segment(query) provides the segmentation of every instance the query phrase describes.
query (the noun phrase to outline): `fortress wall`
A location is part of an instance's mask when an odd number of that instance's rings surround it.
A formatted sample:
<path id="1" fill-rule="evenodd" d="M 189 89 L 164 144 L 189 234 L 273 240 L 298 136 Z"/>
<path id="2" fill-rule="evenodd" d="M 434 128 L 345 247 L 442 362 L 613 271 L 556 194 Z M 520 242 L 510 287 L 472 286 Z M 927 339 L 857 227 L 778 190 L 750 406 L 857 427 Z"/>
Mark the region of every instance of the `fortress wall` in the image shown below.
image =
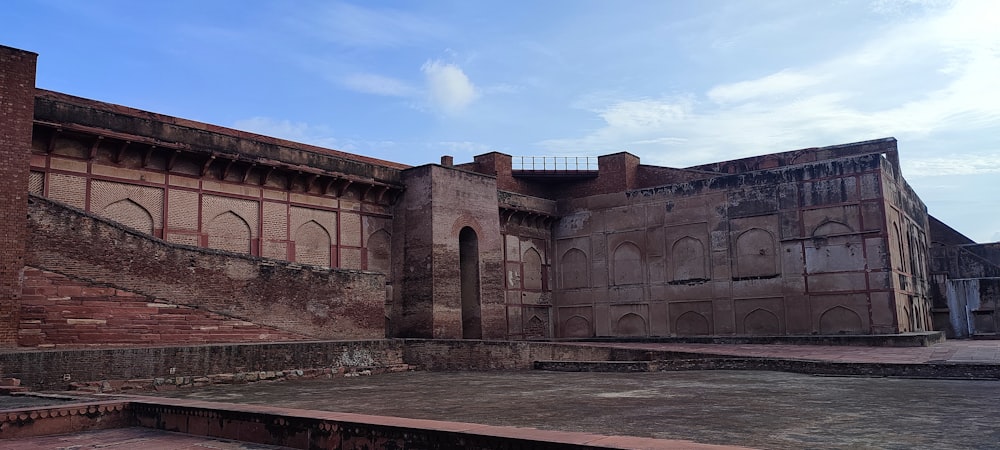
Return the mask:
<path id="1" fill-rule="evenodd" d="M 385 276 L 378 273 L 314 267 L 168 243 L 114 223 L 39 197 L 31 198 L 27 265 L 45 270 L 155 298 L 159 301 L 196 308 L 266 326 L 319 339 L 363 339 L 384 337 Z"/>
<path id="2" fill-rule="evenodd" d="M 391 217 L 384 186 L 374 190 L 370 184 L 325 179 L 252 165 L 214 160 L 202 153 L 178 152 L 92 135 L 35 127 L 29 189 L 32 193 L 63 202 L 171 242 L 310 264 L 355 269 L 369 269 L 368 241 L 374 237 L 377 246 L 387 240 Z M 370 268 L 386 271 L 385 262 L 376 257 Z"/>
<path id="3" fill-rule="evenodd" d="M 23 272 L 25 258 L 28 176 L 28 158 L 30 146 L 34 91 L 36 54 L 0 45 L 0 346 L 16 345 Z"/>
<path id="4" fill-rule="evenodd" d="M 693 182 L 560 201 L 563 216 L 554 227 L 556 277 L 555 281 L 556 335 L 565 337 L 604 336 L 837 334 L 870 334 L 898 332 L 898 313 L 894 303 L 896 288 L 890 281 L 884 221 L 883 156 L 876 152 L 765 170 L 713 177 Z"/>

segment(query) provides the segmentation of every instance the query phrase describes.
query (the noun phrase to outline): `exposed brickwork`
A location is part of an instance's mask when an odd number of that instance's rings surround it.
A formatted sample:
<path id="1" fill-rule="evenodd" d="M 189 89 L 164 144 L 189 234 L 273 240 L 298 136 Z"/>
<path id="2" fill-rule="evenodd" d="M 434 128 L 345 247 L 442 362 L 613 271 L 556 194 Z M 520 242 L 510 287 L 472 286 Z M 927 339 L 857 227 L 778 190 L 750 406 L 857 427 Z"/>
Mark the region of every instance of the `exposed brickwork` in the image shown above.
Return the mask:
<path id="1" fill-rule="evenodd" d="M 42 351 L 17 351 L 0 353 L 0 367 L 5 377 L 19 378 L 23 384 L 34 390 L 66 390 L 73 383 L 96 381 L 128 381 L 135 385 L 166 384 L 166 379 L 174 379 L 173 384 L 183 384 L 194 380 L 178 381 L 179 378 L 194 378 L 227 373 L 232 375 L 256 373 L 259 380 L 260 372 L 332 368 L 335 372 L 388 369 L 404 366 L 402 341 L 375 340 L 359 341 L 290 342 L 246 344 L 142 347 L 128 347 L 108 349 L 57 349 Z M 537 359 L 558 359 L 549 356 Z M 584 353 L 574 352 L 574 357 Z"/>
<path id="2" fill-rule="evenodd" d="M 12 346 L 16 344 L 22 282 L 22 272 L 25 261 L 27 202 L 27 194 L 29 187 L 29 161 L 33 114 L 36 54 L 7 47 L 0 45 L 0 250 L 0 324 L 0 346 Z"/>
<path id="3" fill-rule="evenodd" d="M 384 336 L 384 276 L 377 273 L 313 268 L 208 250 L 180 247 L 155 239 L 110 222 L 38 197 L 31 199 L 29 264 L 35 267 L 142 294 L 173 304 L 191 306 L 271 327 L 316 338 L 333 339 L 379 338 Z"/>
<path id="4" fill-rule="evenodd" d="M 71 279 L 61 275 L 30 268 L 26 270 L 20 317 L 19 345 L 23 347 L 72 347 L 102 345 L 160 345 L 301 340 L 308 337 L 263 326 L 242 320 L 184 306 L 158 302 L 150 297 Z"/>

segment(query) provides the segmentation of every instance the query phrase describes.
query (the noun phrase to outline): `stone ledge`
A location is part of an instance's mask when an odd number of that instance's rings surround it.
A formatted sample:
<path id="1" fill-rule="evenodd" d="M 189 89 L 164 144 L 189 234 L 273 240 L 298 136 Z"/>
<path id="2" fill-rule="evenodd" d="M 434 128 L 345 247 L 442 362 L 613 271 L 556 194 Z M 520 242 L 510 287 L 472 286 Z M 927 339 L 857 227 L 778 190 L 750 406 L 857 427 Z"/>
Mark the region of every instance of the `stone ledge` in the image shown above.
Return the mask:
<path id="1" fill-rule="evenodd" d="M 634 343 L 687 343 L 710 344 L 759 345 L 775 344 L 796 345 L 868 346 L 873 347 L 925 347 L 945 341 L 944 334 L 940 331 L 879 335 L 828 335 L 752 336 L 710 336 L 621 338 L 607 337 L 568 339 L 553 339 L 547 341 L 556 342 Z"/>
<path id="2" fill-rule="evenodd" d="M 693 370 L 753 370 L 787 372 L 815 375 L 840 376 L 982 380 L 1000 380 L 1000 364 L 962 363 L 883 363 L 837 362 L 805 360 L 761 358 L 708 358 L 642 361 L 534 361 L 533 369 L 538 370 L 572 372 L 609 372 L 620 373 Z"/>

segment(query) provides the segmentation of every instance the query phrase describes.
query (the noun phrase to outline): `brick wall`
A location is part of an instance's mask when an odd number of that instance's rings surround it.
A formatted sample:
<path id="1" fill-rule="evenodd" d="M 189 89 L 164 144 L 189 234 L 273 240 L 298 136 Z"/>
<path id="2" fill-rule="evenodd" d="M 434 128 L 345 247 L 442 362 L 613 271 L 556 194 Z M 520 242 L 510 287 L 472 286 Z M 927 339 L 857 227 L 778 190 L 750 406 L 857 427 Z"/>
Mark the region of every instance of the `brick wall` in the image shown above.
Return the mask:
<path id="1" fill-rule="evenodd" d="M 217 374 L 320 368 L 379 368 L 403 364 L 403 353 L 400 341 L 370 340 L 356 341 L 298 342 L 129 348 L 56 350 L 0 353 L 0 372 L 6 377 L 18 378 L 33 390 L 65 390 L 71 383 L 108 380 L 151 380 L 157 378 L 195 377 Z"/>
<path id="2" fill-rule="evenodd" d="M 30 217 L 27 256 L 28 264 L 38 268 L 148 296 L 167 303 L 193 307 L 277 329 L 321 339 L 350 339 L 379 338 L 384 336 L 384 276 L 377 273 L 313 267 L 167 243 L 117 224 L 39 197 L 32 197 L 29 210 Z"/>
<path id="3" fill-rule="evenodd" d="M 16 346 L 22 271 L 24 266 L 29 166 L 33 113 L 36 54 L 7 47 L 0 46 L 0 346 Z"/>
<path id="4" fill-rule="evenodd" d="M 152 298 L 138 294 L 69 278 L 65 276 L 28 267 L 25 272 L 20 318 L 18 346 L 43 348 L 121 345 L 164 345 L 302 340 L 305 336 L 190 307 L 156 301 Z"/>

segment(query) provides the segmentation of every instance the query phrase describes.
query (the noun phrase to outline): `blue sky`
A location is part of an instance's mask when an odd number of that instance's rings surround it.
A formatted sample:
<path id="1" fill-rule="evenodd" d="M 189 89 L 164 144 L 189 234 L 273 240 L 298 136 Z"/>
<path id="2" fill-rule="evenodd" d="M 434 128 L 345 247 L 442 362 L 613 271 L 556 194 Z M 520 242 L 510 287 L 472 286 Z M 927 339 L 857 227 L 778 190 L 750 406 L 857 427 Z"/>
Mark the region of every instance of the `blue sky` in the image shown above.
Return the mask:
<path id="1" fill-rule="evenodd" d="M 420 1 L 374 2 L 217 0 L 134 1 L 14 0 L 4 3 L 0 44 L 39 52 L 38 87 L 415 165 L 436 161 L 446 153 L 461 163 L 488 151 L 537 156 L 591 156 L 628 150 L 645 163 L 678 167 L 775 152 L 892 136 L 898 138 L 903 173 L 935 216 L 979 242 L 1000 240 L 1000 3 L 993 1 L 894 0 L 512 1 Z"/>

